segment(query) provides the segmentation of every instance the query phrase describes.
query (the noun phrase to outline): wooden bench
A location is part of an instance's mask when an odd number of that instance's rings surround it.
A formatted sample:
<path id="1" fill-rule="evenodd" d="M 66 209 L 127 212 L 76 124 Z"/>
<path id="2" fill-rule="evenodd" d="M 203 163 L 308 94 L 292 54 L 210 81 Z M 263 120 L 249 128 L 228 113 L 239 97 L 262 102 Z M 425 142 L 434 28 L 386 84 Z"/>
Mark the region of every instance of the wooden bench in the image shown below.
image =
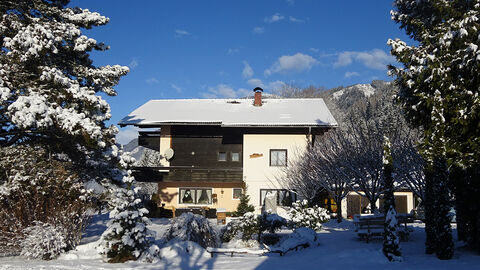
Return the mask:
<path id="1" fill-rule="evenodd" d="M 217 248 L 207 247 L 207 252 L 211 253 L 211 257 L 214 257 L 214 254 L 230 254 L 231 258 L 235 254 L 246 254 L 257 255 L 262 256 L 268 253 L 277 253 L 281 256 L 282 256 L 288 252 L 293 250 L 298 251 L 299 247 L 304 249 L 308 247 L 310 245 L 306 244 L 300 244 L 298 245 L 287 249 L 275 248 L 271 248 L 265 245 L 263 246 L 267 247 L 261 250 L 254 250 L 243 248 L 238 249 L 236 248 Z"/>
<path id="2" fill-rule="evenodd" d="M 257 255 L 262 256 L 267 253 L 271 251 L 267 249 L 258 250 L 254 250 L 243 248 L 238 249 L 236 248 L 217 248 L 207 247 L 207 252 L 211 253 L 211 257 L 214 257 L 214 254 L 230 254 L 231 258 L 235 254 L 246 254 Z"/>
<path id="3" fill-rule="evenodd" d="M 354 223 L 356 227 L 357 234 L 362 240 L 365 239 L 367 243 L 369 242 L 372 237 L 379 237 L 383 236 L 384 230 L 384 215 L 356 215 L 354 219 Z M 397 218 L 399 226 L 399 236 L 402 241 L 408 241 L 409 234 L 413 230 L 407 227 L 408 223 L 413 223 L 414 220 L 412 215 L 406 214 L 398 214 Z"/>
<path id="4" fill-rule="evenodd" d="M 287 249 L 273 248 L 269 248 L 269 252 L 272 253 L 279 253 L 280 256 L 282 256 L 288 252 L 293 250 L 298 251 L 299 248 L 303 248 L 304 249 L 309 247 L 309 245 L 307 244 L 299 244 L 299 245 Z"/>

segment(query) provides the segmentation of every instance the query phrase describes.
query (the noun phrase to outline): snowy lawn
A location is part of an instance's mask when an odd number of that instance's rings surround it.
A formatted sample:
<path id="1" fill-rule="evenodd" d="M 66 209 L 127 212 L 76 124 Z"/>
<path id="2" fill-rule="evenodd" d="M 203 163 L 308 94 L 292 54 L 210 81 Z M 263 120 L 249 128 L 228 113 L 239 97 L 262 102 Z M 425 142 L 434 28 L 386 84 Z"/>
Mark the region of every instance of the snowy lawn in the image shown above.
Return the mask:
<path id="1" fill-rule="evenodd" d="M 410 241 L 401 243 L 404 261 L 400 263 L 391 263 L 382 255 L 380 239 L 367 244 L 358 240 L 351 222 L 345 222 L 339 225 L 333 220 L 325 224 L 323 229 L 318 234 L 320 246 L 297 251 L 293 251 L 281 257 L 277 254 L 270 254 L 265 256 L 249 255 L 236 255 L 232 257 L 224 255 L 216 255 L 212 258 L 204 249 L 193 243 L 178 242 L 161 249 L 162 258 L 158 263 L 150 264 L 132 262 L 121 264 L 113 264 L 103 263 L 101 258 L 96 252 L 95 247 L 100 236 L 105 228 L 106 220 L 106 215 L 94 217 L 91 224 L 87 229 L 82 243 L 76 250 L 63 255 L 59 259 L 52 261 L 43 261 L 27 260 L 21 257 L 12 257 L 0 258 L 0 269 L 367 269 L 371 270 L 380 269 L 478 269 L 480 262 L 480 256 L 469 251 L 462 247 L 462 243 L 457 242 L 454 259 L 447 261 L 440 261 L 433 255 L 424 255 L 424 243 L 425 239 L 423 224 L 417 223 L 413 225 L 414 231 L 410 236 Z M 153 223 L 149 228 L 157 232 L 157 240 L 165 233 L 169 221 L 165 219 L 153 219 Z M 191 253 L 185 253 L 186 248 Z"/>

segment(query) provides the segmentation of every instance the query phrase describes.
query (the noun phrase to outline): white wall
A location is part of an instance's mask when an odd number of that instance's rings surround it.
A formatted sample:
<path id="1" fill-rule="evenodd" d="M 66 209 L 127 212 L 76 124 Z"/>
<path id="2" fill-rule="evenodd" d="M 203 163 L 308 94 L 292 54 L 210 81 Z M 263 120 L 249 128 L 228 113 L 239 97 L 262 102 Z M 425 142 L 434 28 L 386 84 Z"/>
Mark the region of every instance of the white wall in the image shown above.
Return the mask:
<path id="1" fill-rule="evenodd" d="M 305 150 L 307 146 L 307 135 L 303 135 L 251 134 L 245 134 L 243 138 L 243 179 L 247 186 L 247 194 L 250 195 L 250 203 L 254 205 L 258 211 L 260 208 L 260 189 L 283 189 L 282 185 L 275 178 L 281 176 L 283 167 L 270 167 L 270 149 L 287 149 L 287 162 L 295 160 L 300 152 Z M 262 155 L 258 157 L 250 156 L 255 154 Z"/>
<path id="2" fill-rule="evenodd" d="M 170 166 L 170 162 L 164 157 L 165 151 L 167 149 L 171 147 L 171 127 L 169 126 L 162 126 L 161 128 L 160 141 L 160 149 L 159 149 L 161 156 L 162 154 L 162 158 L 160 161 L 161 166 L 167 167 Z"/>

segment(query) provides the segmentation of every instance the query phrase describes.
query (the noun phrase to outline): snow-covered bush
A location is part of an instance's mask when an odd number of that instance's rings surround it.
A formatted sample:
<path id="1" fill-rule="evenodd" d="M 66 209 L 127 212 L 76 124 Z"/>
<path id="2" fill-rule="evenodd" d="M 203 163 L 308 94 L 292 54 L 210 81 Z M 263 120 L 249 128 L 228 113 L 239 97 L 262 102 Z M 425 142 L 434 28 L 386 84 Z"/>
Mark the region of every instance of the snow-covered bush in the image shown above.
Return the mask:
<path id="1" fill-rule="evenodd" d="M 289 214 L 291 225 L 294 228 L 306 227 L 310 228 L 314 230 L 320 230 L 323 223 L 327 222 L 330 218 L 330 217 L 326 209 L 322 208 L 318 206 L 308 207 L 308 201 L 304 200 L 302 201 L 297 201 L 292 204 L 292 208 L 289 210 Z"/>
<path id="2" fill-rule="evenodd" d="M 25 229 L 38 223 L 47 223 L 57 228 L 62 228 L 64 232 L 63 236 L 66 244 L 65 248 L 66 252 L 76 247 L 80 240 L 82 232 L 88 222 L 88 211 L 91 206 L 90 199 L 92 194 L 85 189 L 81 181 L 69 162 L 61 159 L 55 155 L 50 155 L 41 147 L 14 146 L 0 148 L 0 197 L 0 254 L 19 254 L 24 237 Z"/>
<path id="3" fill-rule="evenodd" d="M 234 239 L 241 239 L 245 241 L 251 240 L 255 235 L 258 241 L 262 240 L 261 237 L 263 232 L 267 231 L 273 233 L 279 229 L 283 226 L 287 225 L 287 221 L 283 218 L 276 214 L 264 213 L 260 215 L 255 215 L 252 211 L 243 215 L 240 219 L 231 221 L 227 226 L 223 229 L 221 238 L 223 242 L 228 242 Z"/>
<path id="4" fill-rule="evenodd" d="M 28 227 L 23 230 L 25 237 L 21 244 L 21 255 L 31 259 L 38 259 L 49 260 L 54 259 L 66 250 L 67 244 L 67 239 L 65 235 L 65 228 L 56 227 L 51 224 L 39 222 L 34 222 L 34 225 Z"/>
<path id="5" fill-rule="evenodd" d="M 171 224 L 166 233 L 166 239 L 169 241 L 175 239 L 183 241 L 191 241 L 196 243 L 205 248 L 208 247 L 217 247 L 217 234 L 214 229 L 210 224 L 208 220 L 204 216 L 191 213 L 192 212 L 187 212 L 176 218 L 172 220 Z"/>
<path id="6" fill-rule="evenodd" d="M 222 242 L 228 242 L 234 239 L 241 239 L 245 241 L 252 239 L 253 235 L 258 233 L 259 227 L 257 216 L 253 212 L 249 212 L 244 214 L 241 218 L 234 220 L 230 221 L 222 230 L 221 234 L 221 238 Z"/>
<path id="7" fill-rule="evenodd" d="M 267 231 L 271 233 L 273 233 L 278 230 L 282 227 L 287 225 L 287 220 L 277 214 L 273 214 L 266 212 L 265 212 L 258 216 L 259 227 L 261 227 L 259 229 L 261 233 Z"/>
<path id="8" fill-rule="evenodd" d="M 284 253 L 289 251 L 300 247 L 305 248 L 313 246 L 318 245 L 317 239 L 317 233 L 313 229 L 305 227 L 301 227 L 296 229 L 282 241 L 276 246 L 272 248 L 272 250 L 279 251 Z"/>

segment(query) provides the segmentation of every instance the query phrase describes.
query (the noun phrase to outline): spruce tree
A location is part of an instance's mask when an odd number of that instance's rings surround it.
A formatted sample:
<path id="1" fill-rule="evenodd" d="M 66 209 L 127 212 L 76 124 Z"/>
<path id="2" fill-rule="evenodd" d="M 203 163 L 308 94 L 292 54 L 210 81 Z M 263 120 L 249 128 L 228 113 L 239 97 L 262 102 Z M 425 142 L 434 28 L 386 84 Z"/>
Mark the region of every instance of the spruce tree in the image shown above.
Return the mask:
<path id="1" fill-rule="evenodd" d="M 392 12 L 392 17 L 418 45 L 408 45 L 399 39 L 387 41 L 392 48 L 391 52 L 405 68 L 390 67 L 390 73 L 396 77 L 396 82 L 400 89 L 398 99 L 403 106 L 408 119 L 412 124 L 423 127 L 424 132 L 423 155 L 426 162 L 426 186 L 433 194 L 426 195 L 427 241 L 432 241 L 436 243 L 427 243 L 427 252 L 432 246 L 439 257 L 446 259 L 453 255 L 453 244 L 449 235 L 450 226 L 435 225 L 439 220 L 443 224 L 447 222 L 446 210 L 448 203 L 449 184 L 456 186 L 455 190 L 474 190 L 475 185 L 466 181 L 452 179 L 449 175 L 449 167 L 466 174 L 471 173 L 478 167 L 480 158 L 480 130 L 478 126 L 480 119 L 480 97 L 479 93 L 480 75 L 478 61 L 480 40 L 478 38 L 480 7 L 480 1 L 460 0 L 445 1 L 435 0 L 428 1 L 406 0 L 396 0 L 394 3 L 396 10 Z M 456 195 L 469 197 L 475 196 L 473 191 Z M 469 215 L 480 216 L 478 210 L 473 210 Z M 436 237 L 429 237 L 430 228 L 434 231 Z M 473 227 L 480 227 L 480 223 L 472 222 Z M 469 218 L 460 218 L 461 223 Z M 460 224 L 460 228 L 465 228 L 464 224 Z M 438 220 L 430 220 L 436 216 Z"/>
<path id="2" fill-rule="evenodd" d="M 118 151 L 115 140 L 118 130 L 114 125 L 107 126 L 105 122 L 111 118 L 110 106 L 100 95 L 115 96 L 117 92 L 112 88 L 119 82 L 120 78 L 128 73 L 128 67 L 116 65 L 95 66 L 90 58 L 90 52 L 108 50 L 108 46 L 82 34 L 82 30 L 107 24 L 110 19 L 87 9 L 67 7 L 69 0 L 2 0 L 0 4 L 1 19 L 0 26 L 0 145 L 5 146 L 29 143 L 45 145 L 49 151 L 66 154 L 78 167 L 87 167 L 91 165 L 102 165 L 110 158 L 116 163 Z M 83 174 L 89 174 L 88 179 L 103 179 L 105 170 L 98 168 L 84 170 Z M 105 158 L 107 152 L 111 154 Z"/>
<path id="3" fill-rule="evenodd" d="M 402 260 L 399 243 L 398 228 L 398 222 L 396 216 L 397 214 L 395 206 L 394 187 L 394 172 L 393 159 L 391 153 L 391 144 L 388 137 L 384 137 L 383 165 L 384 181 L 385 188 L 384 197 L 384 208 L 385 218 L 384 229 L 383 252 L 386 257 L 391 261 L 400 261 Z"/>
<path id="4" fill-rule="evenodd" d="M 115 263 L 138 259 L 142 256 L 147 260 L 153 260 L 158 254 L 158 247 L 150 242 L 150 238 L 156 235 L 146 227 L 152 222 L 146 217 L 148 210 L 143 207 L 139 198 L 139 189 L 134 187 L 134 178 L 129 168 L 136 160 L 125 153 L 121 158 L 121 163 L 127 171 L 122 178 L 122 184 L 118 187 L 113 187 L 111 192 L 114 192 L 114 208 L 110 213 L 110 218 L 105 231 L 102 235 L 101 245 L 103 248 L 102 253 L 107 256 L 108 262 Z"/>
<path id="5" fill-rule="evenodd" d="M 1 0 L 0 5 L 1 16 L 0 23 L 0 146 L 41 145 L 51 153 L 56 153 L 68 160 L 82 181 L 114 182 L 118 176 L 124 176 L 116 202 L 116 212 L 128 213 L 125 209 L 138 208 L 140 201 L 136 196 L 137 190 L 131 185 L 133 180 L 129 172 L 122 172 L 118 167 L 126 168 L 128 163 L 116 143 L 115 136 L 118 130 L 114 125 L 107 126 L 106 122 L 111 118 L 110 106 L 102 96 L 113 96 L 117 94 L 113 87 L 118 84 L 120 78 L 128 73 L 128 67 L 116 65 L 95 66 L 90 58 L 91 51 L 108 51 L 108 46 L 82 34 L 82 30 L 107 24 L 110 19 L 95 12 L 75 7 L 67 7 L 70 0 Z M 134 212 L 140 216 L 135 221 L 136 227 L 132 229 L 129 222 L 119 222 L 115 214 L 113 224 L 118 224 L 110 232 L 125 232 L 122 237 L 123 245 L 135 247 L 132 254 L 135 259 L 145 250 L 145 238 L 130 231 L 145 232 L 147 219 L 141 215 L 142 210 Z"/>
<path id="6" fill-rule="evenodd" d="M 250 198 L 250 196 L 246 194 L 246 187 L 245 189 L 240 197 L 240 201 L 236 211 L 234 213 L 235 216 L 242 216 L 246 213 L 255 211 L 255 207 L 253 205 L 249 204 Z"/>

